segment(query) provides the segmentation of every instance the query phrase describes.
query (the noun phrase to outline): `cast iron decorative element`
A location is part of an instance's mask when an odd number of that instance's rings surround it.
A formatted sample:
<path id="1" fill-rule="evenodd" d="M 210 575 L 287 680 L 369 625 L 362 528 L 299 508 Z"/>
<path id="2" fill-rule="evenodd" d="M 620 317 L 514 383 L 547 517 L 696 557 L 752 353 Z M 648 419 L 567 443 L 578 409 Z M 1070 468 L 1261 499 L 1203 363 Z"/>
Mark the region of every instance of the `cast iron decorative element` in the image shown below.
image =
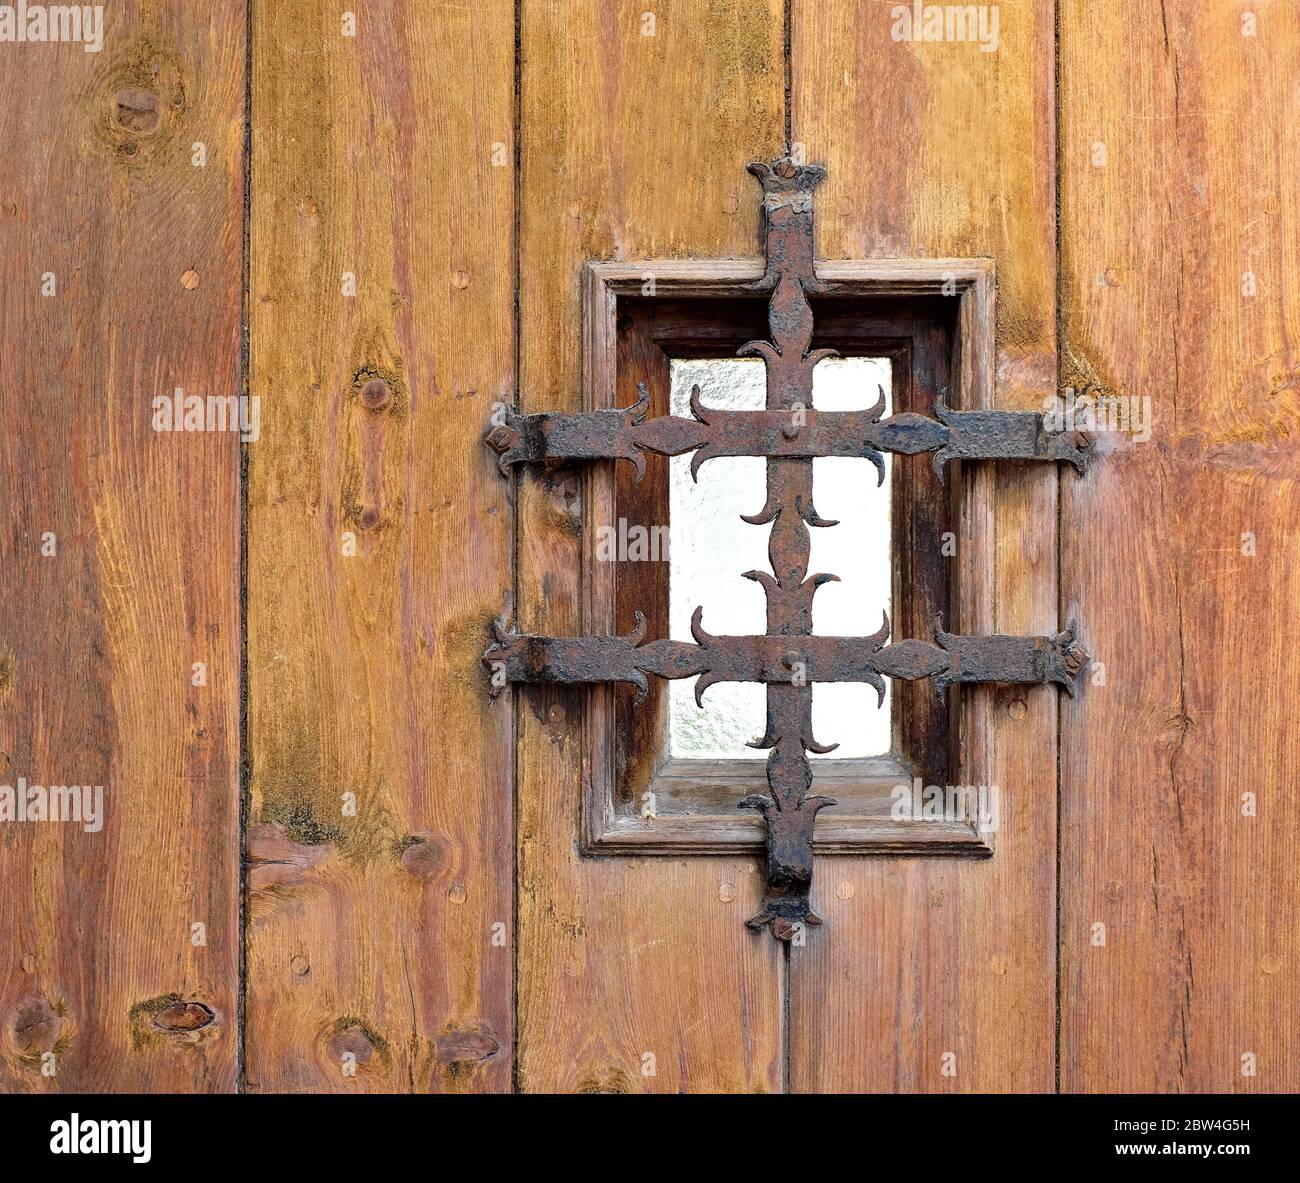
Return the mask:
<path id="1" fill-rule="evenodd" d="M 1069 629 L 1054 636 L 959 636 L 936 629 L 934 644 L 912 639 L 888 645 L 889 620 L 871 637 L 812 636 L 812 603 L 817 587 L 837 576 L 808 573 L 811 527 L 834 526 L 813 508 L 813 457 L 854 456 L 872 460 L 883 478 L 883 451 L 911 454 L 932 452 L 939 472 L 947 460 L 1005 458 L 1069 462 L 1082 472 L 1089 449 L 1070 436 L 1046 430 L 1043 415 L 1028 412 L 936 410 L 937 419 L 909 413 L 882 419 L 883 399 L 870 411 L 826 412 L 812 408 L 813 367 L 836 351 L 811 348 L 813 317 L 808 297 L 825 291 L 814 270 L 812 197 L 826 170 L 782 159 L 748 166 L 764 187 L 767 271 L 751 288 L 769 294 L 770 341 L 751 341 L 738 352 L 763 358 L 768 378 L 765 411 L 728 411 L 702 407 L 697 389 L 692 396 L 693 419 L 669 416 L 646 420 L 646 391 L 632 408 L 571 414 L 513 415 L 487 435 L 505 473 L 520 462 L 627 459 L 643 472 L 645 451 L 675 456 L 693 451 L 692 470 L 714 456 L 759 456 L 767 458 L 767 503 L 745 522 L 770 526 L 770 570 L 744 573 L 763 586 L 768 604 L 766 636 L 714 636 L 704 631 L 699 607 L 692 620 L 693 643 L 662 639 L 644 643 L 645 621 L 639 612 L 632 635 L 565 638 L 519 635 L 499 625 L 483 659 L 494 672 L 493 694 L 507 682 L 632 683 L 643 697 L 649 675 L 671 679 L 696 677 L 696 701 L 716 681 L 746 681 L 766 684 L 766 733 L 752 745 L 768 750 L 768 794 L 751 794 L 738 804 L 760 812 L 766 821 L 766 887 L 762 910 L 747 923 L 789 941 L 802 926 L 822 923 L 810 906 L 814 818 L 833 799 L 811 794 L 812 774 L 807 754 L 835 750 L 814 740 L 811 724 L 812 685 L 817 682 L 865 682 L 884 700 L 885 678 L 934 679 L 939 693 L 955 682 L 1058 683 L 1071 692 L 1088 656 Z"/>
<path id="2" fill-rule="evenodd" d="M 736 410 L 702 407 L 697 386 L 691 394 L 692 419 L 668 415 L 646 421 L 648 390 L 638 383 L 639 400 L 629 408 L 566 414 L 542 413 L 510 416 L 489 434 L 489 443 L 500 452 L 499 465 L 504 473 L 514 464 L 624 459 L 635 464 L 638 481 L 645 468 L 644 451 L 673 456 L 690 453 L 693 476 L 705 461 L 720 456 L 780 457 L 803 460 L 824 456 L 853 457 L 870 459 L 884 481 L 883 453 L 933 453 L 932 465 L 941 476 L 948 460 L 1014 459 L 1066 461 L 1082 473 L 1092 445 L 1081 445 L 1074 435 L 1047 430 L 1044 415 L 1034 412 L 989 410 L 953 411 L 941 401 L 936 404 L 937 419 L 909 412 L 882 419 L 884 396 L 871 409 L 855 411 L 819 411 L 807 405 L 794 422 L 788 409 Z M 754 343 L 745 350 L 758 353 L 768 343 Z M 835 351 L 818 350 L 817 360 Z"/>

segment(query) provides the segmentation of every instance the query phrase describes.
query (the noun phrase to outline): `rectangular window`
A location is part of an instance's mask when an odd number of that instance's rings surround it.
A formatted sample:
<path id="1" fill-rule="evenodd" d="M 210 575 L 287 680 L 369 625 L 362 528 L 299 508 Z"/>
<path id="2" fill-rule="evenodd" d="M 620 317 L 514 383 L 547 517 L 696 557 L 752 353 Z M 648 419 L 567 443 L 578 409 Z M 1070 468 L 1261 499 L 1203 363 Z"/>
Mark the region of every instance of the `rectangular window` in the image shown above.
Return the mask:
<path id="1" fill-rule="evenodd" d="M 593 466 L 586 478 L 586 535 L 619 540 L 615 549 L 588 547 L 586 632 L 629 632 L 638 611 L 646 617 L 648 637 L 691 641 L 691 614 L 702 606 L 704 630 L 712 634 L 765 634 L 766 598 L 745 571 L 769 572 L 767 527 L 741 521 L 765 505 L 765 458 L 719 457 L 704 462 L 692 480 L 690 454 L 671 458 L 648 454 L 640 482 L 630 464 Z M 594 687 L 588 727 L 590 782 L 584 789 L 584 843 L 589 850 L 655 853 L 691 849 L 742 850 L 762 844 L 759 820 L 735 805 L 747 793 L 766 790 L 765 751 L 747 745 L 764 732 L 766 691 L 761 684 L 717 682 L 696 707 L 693 679 L 670 682 L 652 678 L 644 701 L 627 685 Z M 701 408 L 761 409 L 766 395 L 763 362 L 736 353 L 748 341 L 768 338 L 766 294 L 752 290 L 745 265 L 591 265 L 588 276 L 587 402 L 591 408 L 632 406 L 643 382 L 651 400 L 645 416 L 691 416 L 691 390 L 698 385 Z M 813 602 L 814 634 L 864 636 L 877 632 L 887 611 L 894 639 L 932 639 L 935 620 L 955 625 L 957 563 L 951 547 L 958 512 L 980 512 L 974 501 L 961 508 L 966 482 L 954 464 L 944 485 L 927 456 L 884 456 L 884 481 L 866 457 L 818 457 L 813 461 L 815 512 L 838 527 L 810 530 L 809 572 L 839 576 L 819 589 Z M 883 397 L 882 417 L 912 411 L 931 416 L 939 400 L 960 408 L 984 396 L 983 343 L 974 339 L 989 307 L 984 264 L 961 271 L 954 299 L 938 276 L 906 281 L 892 294 L 866 264 L 835 264 L 859 271 L 814 299 L 815 347 L 838 350 L 814 371 L 813 406 L 825 410 L 868 409 Z M 861 850 L 987 852 L 987 840 L 968 828 L 892 818 L 897 786 L 952 783 L 954 710 L 928 683 L 891 682 L 883 705 L 868 684 L 814 684 L 813 735 L 838 749 L 812 758 L 814 787 L 841 802 L 818 815 L 816 845 L 824 852 Z M 645 272 L 655 272 L 655 295 L 644 294 Z M 962 562 L 979 570 L 979 554 L 965 554 Z"/>

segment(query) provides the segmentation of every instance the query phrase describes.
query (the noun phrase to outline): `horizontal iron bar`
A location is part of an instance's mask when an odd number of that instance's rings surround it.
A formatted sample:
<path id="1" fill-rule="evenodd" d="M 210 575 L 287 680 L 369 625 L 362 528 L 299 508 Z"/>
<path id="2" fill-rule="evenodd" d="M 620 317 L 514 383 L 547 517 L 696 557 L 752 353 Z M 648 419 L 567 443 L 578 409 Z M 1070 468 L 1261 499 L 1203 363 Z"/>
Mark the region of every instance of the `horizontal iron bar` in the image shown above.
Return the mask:
<path id="1" fill-rule="evenodd" d="M 883 700 L 884 677 L 912 680 L 933 678 L 940 694 L 951 683 L 1060 683 L 1071 695 L 1088 655 L 1075 639 L 1074 626 L 1052 636 L 962 636 L 935 629 L 936 645 L 912 639 L 886 645 L 890 623 L 870 637 L 754 635 L 711 636 L 702 630 L 698 608 L 692 626 L 697 644 L 663 639 L 643 644 L 644 620 L 638 612 L 638 627 L 631 635 L 560 638 L 513 633 L 497 625 L 496 638 L 482 656 L 493 675 L 493 694 L 509 683 L 632 683 L 644 694 L 648 675 L 672 680 L 697 676 L 697 702 L 707 687 L 719 681 L 804 685 L 819 682 L 858 682 L 873 685 Z"/>
<path id="2" fill-rule="evenodd" d="M 698 386 L 692 392 L 693 419 L 671 415 L 645 420 L 648 398 L 642 385 L 639 401 L 630 408 L 572 413 L 512 414 L 488 433 L 487 442 L 499 453 L 502 472 L 519 463 L 623 459 L 634 463 L 639 478 L 644 471 L 646 451 L 672 456 L 692 453 L 692 473 L 709 459 L 724 456 L 811 458 L 829 456 L 871 459 L 883 479 L 883 451 L 908 455 L 932 452 L 936 472 L 949 460 L 1019 459 L 1068 462 L 1083 473 L 1091 447 L 1071 432 L 1050 431 L 1042 412 L 985 410 L 958 411 L 936 403 L 936 419 L 910 412 L 883 418 L 884 394 L 874 408 L 856 411 L 784 410 L 726 410 L 701 406 Z"/>

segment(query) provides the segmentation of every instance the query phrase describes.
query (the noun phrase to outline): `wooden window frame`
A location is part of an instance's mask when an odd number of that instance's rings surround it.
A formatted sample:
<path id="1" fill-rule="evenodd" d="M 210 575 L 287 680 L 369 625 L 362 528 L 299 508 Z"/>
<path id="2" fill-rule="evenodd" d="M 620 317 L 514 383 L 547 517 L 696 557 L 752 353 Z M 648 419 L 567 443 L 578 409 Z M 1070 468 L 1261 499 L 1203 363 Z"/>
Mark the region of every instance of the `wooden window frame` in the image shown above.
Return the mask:
<path id="1" fill-rule="evenodd" d="M 634 714 L 628 689 L 609 685 L 588 688 L 583 737 L 582 849 L 589 854 L 665 854 L 760 851 L 763 843 L 762 819 L 735 806 L 744 795 L 766 788 L 764 760 L 673 760 L 664 749 L 667 695 L 655 679 L 649 697 Z M 890 357 L 896 409 L 932 414 L 931 389 L 946 389 L 948 404 L 961 410 L 990 407 L 993 382 L 994 273 L 990 260 L 886 261 L 819 262 L 817 275 L 829 288 L 822 301 L 834 314 L 818 314 L 819 339 L 852 355 Z M 588 263 L 584 278 L 584 408 L 630 406 L 649 366 L 656 399 L 666 399 L 669 356 L 731 356 L 737 344 L 735 327 L 718 308 L 752 300 L 760 337 L 765 316 L 764 296 L 745 289 L 763 273 L 760 264 L 736 261 Z M 892 818 L 893 788 L 920 776 L 924 784 L 988 784 L 988 756 L 980 697 L 952 688 L 947 706 L 937 704 L 931 684 L 895 682 L 894 751 L 878 758 L 814 761 L 814 790 L 837 798 L 839 806 L 820 812 L 813 845 L 817 853 L 992 854 L 992 838 L 965 821 Z M 666 569 L 648 580 L 643 563 L 633 578 L 626 565 L 595 560 L 597 528 L 615 523 L 632 496 L 666 496 L 666 462 L 651 457 L 646 478 L 650 494 L 633 490 L 630 465 L 592 465 L 583 475 L 584 536 L 581 618 L 584 635 L 628 630 L 633 606 L 647 613 L 651 635 L 667 635 Z M 957 539 L 957 555 L 937 564 L 948 631 L 989 631 L 992 597 L 992 503 L 988 474 L 949 464 L 940 521 Z M 894 457 L 893 636 L 929 639 L 933 621 L 911 593 L 919 542 L 930 549 L 924 576 L 934 583 L 939 531 L 913 511 L 921 496 L 933 503 L 936 487 L 928 456 Z M 632 729 L 640 733 L 626 746 L 641 753 L 642 767 L 628 772 L 618 741 Z M 881 623 L 864 604 L 861 632 L 874 631 Z M 637 314 L 655 305 L 652 328 Z M 654 811 L 644 810 L 642 792 L 653 792 Z M 668 409 L 652 403 L 651 416 Z"/>

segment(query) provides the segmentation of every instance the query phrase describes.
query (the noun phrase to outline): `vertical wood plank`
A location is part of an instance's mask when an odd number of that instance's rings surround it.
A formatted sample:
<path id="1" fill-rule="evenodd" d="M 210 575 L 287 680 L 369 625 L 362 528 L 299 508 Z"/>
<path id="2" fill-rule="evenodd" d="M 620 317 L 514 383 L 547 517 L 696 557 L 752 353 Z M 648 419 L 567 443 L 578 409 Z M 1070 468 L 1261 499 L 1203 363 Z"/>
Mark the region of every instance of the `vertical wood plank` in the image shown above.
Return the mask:
<path id="1" fill-rule="evenodd" d="M 199 6 L 168 0 L 106 6 L 103 45 L 97 54 L 78 44 L 8 44 L 0 55 L 3 174 L 0 178 L 0 301 L 3 312 L 0 391 L 0 784 L 102 786 L 101 825 L 5 819 L 0 832 L 0 1091 L 227 1091 L 236 1085 L 238 979 L 239 434 L 155 431 L 153 400 L 178 388 L 204 397 L 240 394 L 245 23 L 242 5 Z M 205 144 L 206 166 L 192 164 L 192 143 Z M 207 684 L 194 685 L 194 663 L 203 663 Z"/>
<path id="2" fill-rule="evenodd" d="M 511 582 L 507 489 L 480 438 L 492 404 L 513 397 L 514 6 L 506 0 L 471 5 L 394 2 L 355 6 L 355 37 L 344 29 L 334 4 L 257 4 L 254 8 L 251 384 L 266 400 L 262 440 L 252 448 L 249 483 L 249 707 L 252 785 L 248 838 L 247 1087 L 251 1090 L 507 1090 L 511 1080 L 512 907 L 511 734 L 488 704 L 480 654 Z"/>
<path id="3" fill-rule="evenodd" d="M 1001 822 L 992 859 L 822 860 L 817 900 L 827 925 L 793 953 L 791 969 L 791 1086 L 794 1090 L 935 1091 L 1038 1091 L 1054 1086 L 1056 689 L 984 688 L 971 695 L 987 720 L 988 766 L 1000 793 Z M 1044 0 L 1000 4 L 997 47 L 987 52 L 977 42 L 896 41 L 894 5 L 823 5 L 795 0 L 792 23 L 793 135 L 809 159 L 829 165 L 829 177 L 818 197 L 819 257 L 993 257 L 997 271 L 996 406 L 1039 410 L 1055 386 L 1054 108 L 1054 5 Z M 1055 472 L 1001 464 L 989 479 L 995 487 L 993 605 L 978 627 L 1005 633 L 1049 631 L 1056 625 Z"/>
<path id="4" fill-rule="evenodd" d="M 758 254 L 758 187 L 744 171 L 747 162 L 779 154 L 783 137 L 783 5 L 777 0 L 744 6 L 679 0 L 649 6 L 639 2 L 524 0 L 522 27 L 520 314 L 521 318 L 520 402 L 524 411 L 580 409 L 581 267 L 590 259 L 749 256 Z M 532 688 L 519 691 L 519 1083 L 523 1089 L 600 1091 L 777 1090 L 782 1086 L 780 963 L 776 943 L 743 927 L 760 896 L 756 859 L 588 859 L 577 850 L 583 764 L 583 695 L 569 688 Z M 518 616 L 525 631 L 575 636 L 580 627 L 582 485 L 577 472 L 522 475 L 518 489 Z"/>
<path id="5" fill-rule="evenodd" d="M 1300 473 L 1294 443 L 1300 406 L 1296 89 L 1300 66 L 1300 15 L 1293 4 L 1181 3 L 1141 6 L 1067 0 L 1061 22 L 1062 305 L 1065 379 L 1100 394 L 1150 401 L 1152 436 L 1103 435 L 1101 460 L 1088 481 L 1067 487 L 1062 516 L 1062 576 L 1075 610 L 1090 623 L 1091 646 L 1107 677 L 1062 714 L 1062 1087 L 1068 1091 L 1295 1092 L 1300 1086 L 1300 1046 L 1296 1029 L 1300 832 L 1293 788 L 1300 776 L 1291 653 L 1300 583 Z"/>

